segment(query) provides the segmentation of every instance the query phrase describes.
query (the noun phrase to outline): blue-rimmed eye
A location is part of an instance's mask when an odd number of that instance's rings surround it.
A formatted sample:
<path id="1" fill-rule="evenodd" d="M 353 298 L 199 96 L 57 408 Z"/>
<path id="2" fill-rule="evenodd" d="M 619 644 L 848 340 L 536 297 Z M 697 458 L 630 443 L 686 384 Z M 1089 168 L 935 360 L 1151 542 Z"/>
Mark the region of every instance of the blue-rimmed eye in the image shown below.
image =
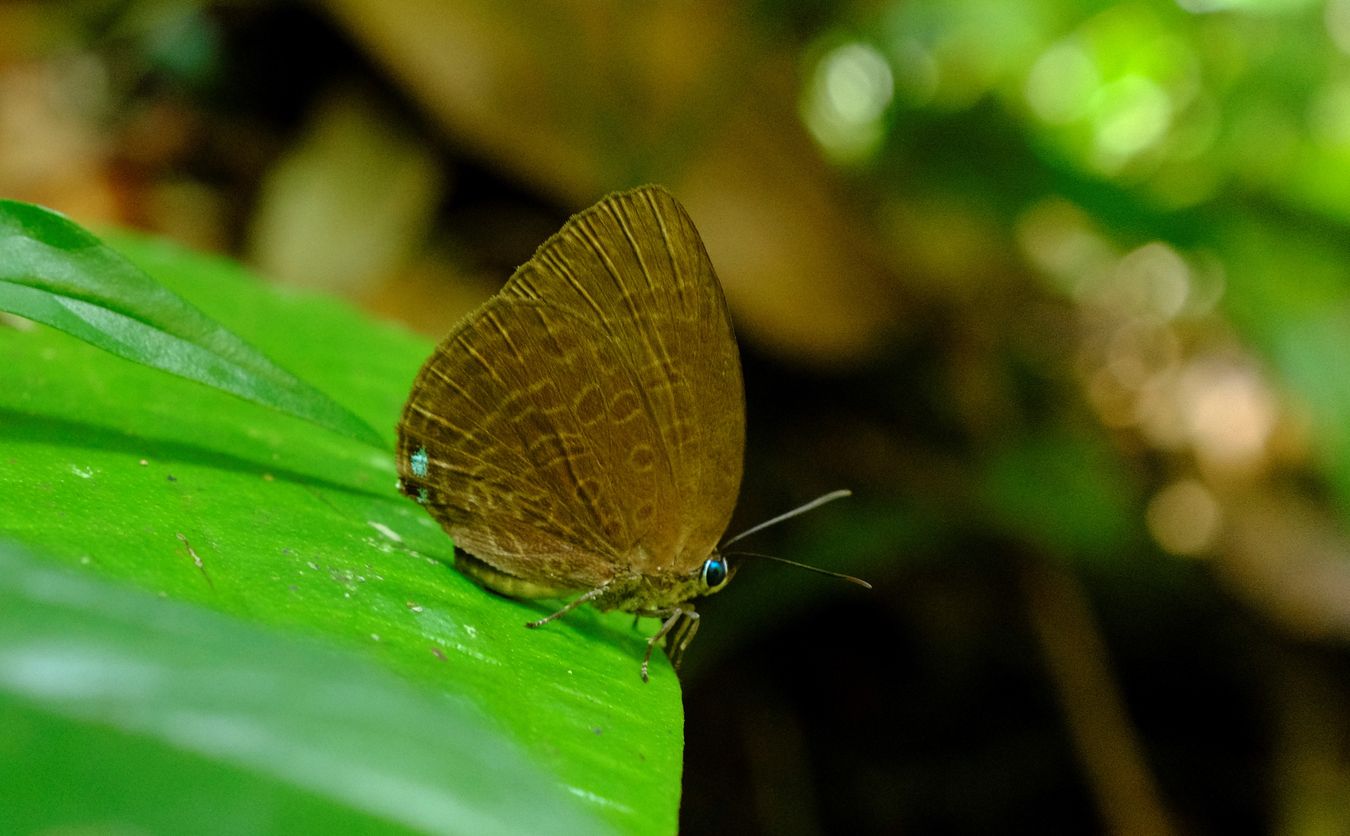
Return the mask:
<path id="1" fill-rule="evenodd" d="M 729 580 L 729 567 L 727 561 L 720 556 L 715 555 L 708 558 L 703 565 L 701 579 L 707 593 L 718 591 Z"/>

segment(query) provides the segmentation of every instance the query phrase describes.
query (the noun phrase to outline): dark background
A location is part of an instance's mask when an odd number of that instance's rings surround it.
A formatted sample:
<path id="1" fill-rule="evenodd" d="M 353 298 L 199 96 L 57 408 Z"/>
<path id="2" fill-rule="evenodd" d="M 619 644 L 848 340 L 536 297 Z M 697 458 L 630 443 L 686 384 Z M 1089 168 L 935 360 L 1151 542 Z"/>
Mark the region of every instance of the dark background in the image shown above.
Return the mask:
<path id="1" fill-rule="evenodd" d="M 303 4 L 148 2 L 0 3 L 0 195 L 50 205 L 85 223 L 137 226 L 242 258 L 272 279 L 335 293 L 437 338 L 504 281 L 567 216 L 616 188 L 658 181 L 680 196 L 702 231 L 734 311 L 745 369 L 750 440 L 735 531 L 840 486 L 855 496 L 755 537 L 754 549 L 869 578 L 873 592 L 769 563 L 750 566 L 705 606 L 702 633 L 684 667 L 687 751 L 682 818 L 684 832 L 1350 832 L 1350 549 L 1345 528 L 1350 502 L 1350 3 L 1009 0 L 632 4 L 338 0 Z"/>

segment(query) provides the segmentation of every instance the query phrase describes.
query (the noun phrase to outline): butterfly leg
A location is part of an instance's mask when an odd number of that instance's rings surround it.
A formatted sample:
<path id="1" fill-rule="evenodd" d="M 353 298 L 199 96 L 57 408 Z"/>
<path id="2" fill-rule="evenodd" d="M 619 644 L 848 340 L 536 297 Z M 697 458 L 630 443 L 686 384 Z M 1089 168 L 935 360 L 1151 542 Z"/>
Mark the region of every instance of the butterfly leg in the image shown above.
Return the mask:
<path id="1" fill-rule="evenodd" d="M 532 629 L 542 626 L 565 615 L 575 609 L 595 599 L 603 594 L 608 586 L 603 584 L 572 600 L 559 610 L 543 618 L 533 621 L 527 622 L 525 626 Z"/>
<path id="2" fill-rule="evenodd" d="M 691 609 L 686 609 L 683 613 L 684 618 L 666 639 L 666 650 L 674 668 L 679 669 L 685 651 L 692 642 L 700 625 L 700 619 L 699 614 Z"/>
<path id="3" fill-rule="evenodd" d="M 678 607 L 671 611 L 659 630 L 650 637 L 641 667 L 641 676 L 644 682 L 648 681 L 648 671 L 650 658 L 655 647 L 663 638 L 667 639 L 666 650 L 674 668 L 678 669 L 684 651 L 692 640 L 698 629 L 699 615 L 689 604 L 684 607 Z M 659 613 L 644 613 L 652 616 Z"/>

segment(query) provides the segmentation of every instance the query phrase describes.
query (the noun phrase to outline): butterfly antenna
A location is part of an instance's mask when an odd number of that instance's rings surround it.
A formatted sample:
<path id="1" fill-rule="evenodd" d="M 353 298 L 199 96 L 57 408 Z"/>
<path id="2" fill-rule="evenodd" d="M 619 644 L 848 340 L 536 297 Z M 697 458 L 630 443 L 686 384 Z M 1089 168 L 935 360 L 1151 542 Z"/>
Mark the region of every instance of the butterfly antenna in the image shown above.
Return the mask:
<path id="1" fill-rule="evenodd" d="M 759 558 L 773 561 L 804 569 L 812 572 L 837 578 L 853 583 L 868 589 L 873 588 L 870 583 L 854 576 L 828 570 L 818 567 L 767 554 L 735 551 L 737 552 L 721 552 L 724 556 L 747 557 Z"/>
<path id="2" fill-rule="evenodd" d="M 742 539 L 791 518 L 815 509 L 829 502 L 852 495 L 850 490 L 842 489 L 825 494 L 798 507 L 771 519 L 756 525 L 723 542 L 719 548 L 720 551 Z"/>

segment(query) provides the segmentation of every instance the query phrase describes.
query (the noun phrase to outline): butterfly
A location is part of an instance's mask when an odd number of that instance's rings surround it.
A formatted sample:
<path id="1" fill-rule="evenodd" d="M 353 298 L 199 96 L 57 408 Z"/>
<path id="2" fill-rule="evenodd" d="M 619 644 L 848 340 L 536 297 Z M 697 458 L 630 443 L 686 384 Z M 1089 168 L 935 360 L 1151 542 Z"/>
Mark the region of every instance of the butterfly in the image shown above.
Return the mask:
<path id="1" fill-rule="evenodd" d="M 421 504 L 455 540 L 455 568 L 490 590 L 512 597 L 568 599 L 561 609 L 526 626 L 538 627 L 584 605 L 662 619 L 647 645 L 640 672 L 645 682 L 653 649 L 662 642 L 676 667 L 699 627 L 694 599 L 723 590 L 738 568 L 717 549 L 734 509 L 741 481 L 745 438 L 745 405 L 738 349 L 726 301 L 705 247 L 688 213 L 668 191 L 656 185 L 612 194 L 566 221 L 487 303 L 466 317 L 438 346 L 416 377 L 398 427 L 397 464 L 401 490 Z"/>

